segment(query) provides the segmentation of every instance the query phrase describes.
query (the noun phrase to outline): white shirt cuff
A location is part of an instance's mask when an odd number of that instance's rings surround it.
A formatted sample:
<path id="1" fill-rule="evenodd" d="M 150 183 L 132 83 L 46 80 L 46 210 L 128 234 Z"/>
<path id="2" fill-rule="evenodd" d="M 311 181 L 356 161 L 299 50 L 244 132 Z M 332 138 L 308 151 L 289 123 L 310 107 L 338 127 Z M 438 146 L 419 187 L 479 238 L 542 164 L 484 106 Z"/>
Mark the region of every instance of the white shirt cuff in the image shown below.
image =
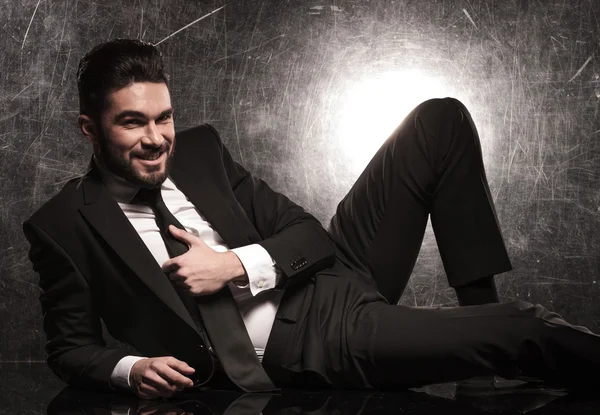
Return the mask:
<path id="1" fill-rule="evenodd" d="M 124 389 L 131 389 L 130 378 L 130 373 L 132 368 L 134 364 L 140 360 L 147 358 L 143 357 L 129 355 L 122 358 L 117 364 L 113 370 L 111 374 L 110 382 L 112 387 L 118 387 Z"/>
<path id="2" fill-rule="evenodd" d="M 238 256 L 245 270 L 248 277 L 249 283 L 243 286 L 236 285 L 241 288 L 245 288 L 249 286 L 251 294 L 255 296 L 260 292 L 274 288 L 278 282 L 282 272 L 277 267 L 275 262 L 265 248 L 257 244 L 253 244 L 237 248 L 230 250 Z"/>

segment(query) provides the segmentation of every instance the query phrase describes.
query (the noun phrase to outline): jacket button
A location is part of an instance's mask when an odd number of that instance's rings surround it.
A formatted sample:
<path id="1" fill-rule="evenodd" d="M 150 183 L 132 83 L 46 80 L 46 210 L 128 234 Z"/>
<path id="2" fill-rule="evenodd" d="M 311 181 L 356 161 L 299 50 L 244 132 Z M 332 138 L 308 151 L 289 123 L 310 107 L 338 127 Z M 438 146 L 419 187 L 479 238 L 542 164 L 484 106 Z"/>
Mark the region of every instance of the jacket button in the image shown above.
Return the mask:
<path id="1" fill-rule="evenodd" d="M 307 260 L 303 257 L 302 257 L 290 263 L 290 265 L 293 270 L 296 270 L 306 265 L 307 265 Z"/>

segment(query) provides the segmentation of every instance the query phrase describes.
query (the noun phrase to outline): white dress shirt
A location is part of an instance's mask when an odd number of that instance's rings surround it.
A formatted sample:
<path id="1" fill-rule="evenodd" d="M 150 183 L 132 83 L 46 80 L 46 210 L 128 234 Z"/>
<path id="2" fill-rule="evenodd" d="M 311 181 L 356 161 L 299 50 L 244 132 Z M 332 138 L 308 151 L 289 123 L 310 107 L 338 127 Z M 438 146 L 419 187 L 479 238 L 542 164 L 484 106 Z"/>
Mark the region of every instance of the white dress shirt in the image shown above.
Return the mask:
<path id="1" fill-rule="evenodd" d="M 233 283 L 228 283 L 258 357 L 261 362 L 283 291 L 272 291 L 279 279 L 281 272 L 267 251 L 257 243 L 242 247 L 231 249 L 239 258 L 247 274 L 249 283 L 241 287 Z M 105 184 L 160 266 L 170 258 L 151 209 L 146 206 L 128 203 L 138 190 L 121 178 L 102 168 L 101 175 Z M 219 253 L 229 250 L 222 238 L 202 216 L 182 192 L 181 192 L 168 177 L 161 187 L 161 194 L 167 207 L 188 232 L 200 238 L 209 246 Z M 126 388 L 130 387 L 129 377 L 132 366 L 144 357 L 126 356 L 117 363 L 111 375 L 111 385 Z"/>

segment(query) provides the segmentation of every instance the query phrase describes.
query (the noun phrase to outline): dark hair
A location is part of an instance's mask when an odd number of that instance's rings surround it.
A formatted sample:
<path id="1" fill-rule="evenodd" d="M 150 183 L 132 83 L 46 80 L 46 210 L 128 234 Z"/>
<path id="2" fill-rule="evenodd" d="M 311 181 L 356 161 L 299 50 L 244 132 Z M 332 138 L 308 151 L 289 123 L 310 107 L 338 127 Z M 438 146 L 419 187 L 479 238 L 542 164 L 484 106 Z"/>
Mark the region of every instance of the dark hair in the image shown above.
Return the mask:
<path id="1" fill-rule="evenodd" d="M 165 71 L 161 53 L 154 45 L 140 40 L 128 39 L 115 39 L 96 46 L 80 60 L 77 72 L 77 84 L 79 93 L 80 113 L 87 115 L 98 122 L 100 115 L 105 108 L 107 95 L 112 91 L 122 88 L 133 82 L 151 82 L 168 84 L 168 76 Z"/>

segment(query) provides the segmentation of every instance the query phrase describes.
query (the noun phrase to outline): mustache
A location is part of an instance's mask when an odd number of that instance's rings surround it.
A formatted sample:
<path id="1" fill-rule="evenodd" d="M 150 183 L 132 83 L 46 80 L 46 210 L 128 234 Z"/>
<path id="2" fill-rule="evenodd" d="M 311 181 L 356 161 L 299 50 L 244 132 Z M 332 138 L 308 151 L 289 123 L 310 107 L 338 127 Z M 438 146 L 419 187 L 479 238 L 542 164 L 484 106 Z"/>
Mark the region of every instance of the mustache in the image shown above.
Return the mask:
<path id="1" fill-rule="evenodd" d="M 165 152 L 169 152 L 171 145 L 165 141 L 160 147 L 145 149 L 141 151 L 131 153 L 132 156 L 147 159 L 152 159 L 156 158 Z"/>

